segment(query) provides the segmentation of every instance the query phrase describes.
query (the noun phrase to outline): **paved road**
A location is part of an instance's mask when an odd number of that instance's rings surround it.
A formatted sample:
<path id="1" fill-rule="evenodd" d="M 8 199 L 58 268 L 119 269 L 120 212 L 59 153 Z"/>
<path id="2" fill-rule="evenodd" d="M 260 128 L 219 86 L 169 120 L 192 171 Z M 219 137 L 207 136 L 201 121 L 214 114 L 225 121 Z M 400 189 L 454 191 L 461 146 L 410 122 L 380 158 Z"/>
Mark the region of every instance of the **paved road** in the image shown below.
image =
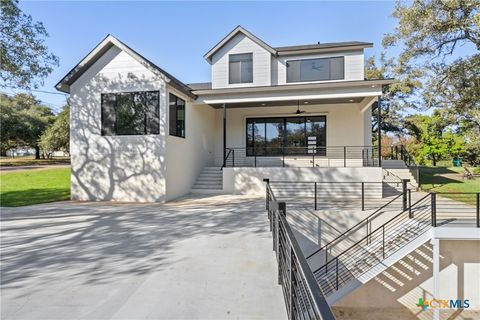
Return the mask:
<path id="1" fill-rule="evenodd" d="M 286 315 L 282 293 L 276 281 L 276 265 L 263 200 L 234 196 L 218 196 L 204 199 L 191 198 L 167 204 L 127 204 L 62 202 L 19 208 L 1 208 L 1 227 L 1 319 L 7 319 L 249 319 L 285 319 Z"/>
<path id="2" fill-rule="evenodd" d="M 70 168 L 69 164 L 62 165 L 64 164 L 59 164 L 57 165 L 39 165 L 19 166 L 0 166 L 0 172 L 20 171 L 25 170 L 47 169 L 50 168 Z"/>

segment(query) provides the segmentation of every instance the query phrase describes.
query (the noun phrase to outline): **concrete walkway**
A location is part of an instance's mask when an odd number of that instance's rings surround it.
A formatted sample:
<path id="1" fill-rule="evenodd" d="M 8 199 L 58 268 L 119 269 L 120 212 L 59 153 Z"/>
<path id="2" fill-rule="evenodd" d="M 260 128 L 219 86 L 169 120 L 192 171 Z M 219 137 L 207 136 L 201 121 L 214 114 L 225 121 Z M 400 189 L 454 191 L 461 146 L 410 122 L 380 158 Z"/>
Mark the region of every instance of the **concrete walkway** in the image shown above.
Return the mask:
<path id="1" fill-rule="evenodd" d="M 128 204 L 60 202 L 21 208 L 1 208 L 1 319 L 7 319 L 280 319 L 287 318 L 281 288 L 276 282 L 277 270 L 263 200 L 236 196 L 217 196 L 208 198 L 190 198 L 167 204 Z"/>

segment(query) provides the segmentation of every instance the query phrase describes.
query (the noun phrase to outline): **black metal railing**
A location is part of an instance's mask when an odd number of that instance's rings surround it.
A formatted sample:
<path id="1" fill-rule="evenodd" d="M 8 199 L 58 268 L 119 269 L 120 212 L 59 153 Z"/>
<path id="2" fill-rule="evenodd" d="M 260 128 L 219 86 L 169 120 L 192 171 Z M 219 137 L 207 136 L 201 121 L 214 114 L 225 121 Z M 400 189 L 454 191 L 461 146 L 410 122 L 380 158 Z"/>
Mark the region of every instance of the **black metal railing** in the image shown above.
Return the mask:
<path id="1" fill-rule="evenodd" d="M 309 146 L 303 147 L 267 147 L 257 148 L 231 147 L 227 148 L 224 162 L 226 167 L 379 167 L 377 147 L 371 146 L 331 146 L 325 147 Z"/>
<path id="2" fill-rule="evenodd" d="M 311 258 L 320 252 L 322 252 L 324 264 L 328 262 L 329 257 L 336 253 L 340 253 L 344 250 L 348 249 L 351 245 L 355 243 L 355 239 L 360 239 L 370 234 L 371 230 L 375 228 L 377 224 L 381 225 L 381 223 L 377 223 L 377 221 L 381 220 L 385 221 L 384 213 L 390 213 L 395 215 L 408 209 L 403 203 L 403 194 L 400 194 L 386 203 L 369 215 L 343 233 L 319 248 L 307 256 L 307 260 Z M 407 196 L 408 201 L 411 201 L 411 196 Z M 410 190 L 408 190 L 408 195 L 410 195 Z"/>
<path id="3" fill-rule="evenodd" d="M 277 201 L 275 196 L 269 185 L 268 180 L 266 180 L 266 205 L 268 216 L 273 237 L 273 250 L 275 251 L 278 265 L 278 280 L 282 288 L 285 300 L 287 312 L 289 319 L 322 319 L 329 320 L 335 318 L 321 290 L 316 281 L 286 218 L 287 212 L 286 203 Z"/>
<path id="4" fill-rule="evenodd" d="M 328 248 L 324 248 L 325 258 L 321 266 L 313 271 L 316 279 L 325 295 L 328 296 L 340 288 L 350 280 L 361 276 L 419 236 L 431 227 L 439 227 L 448 224 L 452 226 L 463 226 L 480 228 L 480 192 L 473 193 L 429 193 L 403 211 L 375 228 L 367 228 L 365 236 L 355 242 L 351 241 L 346 249 L 338 253 L 332 252 Z"/>
<path id="5" fill-rule="evenodd" d="M 388 191 L 389 196 L 403 195 L 403 208 L 406 209 L 408 200 L 408 179 L 402 179 L 397 182 L 398 186 L 394 190 L 392 186 L 387 186 L 382 182 L 333 181 L 331 182 L 325 181 L 318 182 L 312 181 L 278 181 L 270 180 L 270 186 L 278 196 L 290 201 L 301 202 L 315 210 L 319 210 L 328 206 L 333 202 L 336 207 L 350 207 L 361 208 L 362 211 L 381 207 L 386 202 L 383 198 L 383 193 Z"/>
<path id="6" fill-rule="evenodd" d="M 386 151 L 387 155 L 384 155 L 385 159 L 400 160 L 404 161 L 407 167 L 416 181 L 419 188 L 421 184 L 420 179 L 420 171 L 418 166 L 415 161 L 413 156 L 409 153 L 404 145 L 395 145 L 391 146 L 386 146 L 387 150 Z"/>

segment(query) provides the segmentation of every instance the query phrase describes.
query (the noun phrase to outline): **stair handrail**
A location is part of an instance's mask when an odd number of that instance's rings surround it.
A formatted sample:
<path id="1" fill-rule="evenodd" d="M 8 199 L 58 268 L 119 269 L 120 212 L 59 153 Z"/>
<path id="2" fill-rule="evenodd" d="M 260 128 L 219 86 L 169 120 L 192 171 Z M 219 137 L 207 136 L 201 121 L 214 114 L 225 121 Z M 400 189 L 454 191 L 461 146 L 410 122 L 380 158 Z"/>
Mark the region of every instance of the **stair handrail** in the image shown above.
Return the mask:
<path id="1" fill-rule="evenodd" d="M 395 148 L 396 152 L 395 153 L 395 159 L 404 161 L 404 162 L 409 170 L 412 174 L 417 182 L 419 188 L 421 184 L 420 181 L 419 168 L 415 161 L 414 157 L 409 153 L 406 147 L 402 144 L 398 145 L 392 145 L 391 148 Z M 398 149 L 396 148 L 400 147 L 400 159 L 398 159 Z M 393 158 L 393 151 L 391 154 L 391 158 Z"/>
<path id="2" fill-rule="evenodd" d="M 316 250 L 308 256 L 305 258 L 308 259 L 310 258 L 319 252 L 323 250 L 329 246 L 334 242 L 343 237 L 345 237 L 350 233 L 356 231 L 360 228 L 361 224 L 363 227 L 365 222 L 367 223 L 372 222 L 368 220 L 374 219 L 380 215 L 379 211 L 383 210 L 386 207 L 402 196 L 403 196 L 403 192 L 385 204 L 380 207 L 368 216 L 353 226 L 343 233 L 320 248 Z M 354 228 L 358 228 L 354 230 L 353 231 Z"/>
<path id="3" fill-rule="evenodd" d="M 224 160 L 220 169 L 220 170 L 224 170 L 222 169 L 227 166 L 227 162 L 231 154 L 232 154 L 232 167 L 234 167 L 234 149 L 232 148 L 226 148 L 227 152 Z"/>
<path id="4" fill-rule="evenodd" d="M 369 238 L 374 233 L 383 228 L 392 221 L 396 219 L 416 205 L 424 200 L 429 197 L 431 197 L 431 194 L 428 194 L 423 197 L 410 206 L 410 207 L 396 215 L 370 233 L 366 236 L 356 242 L 348 248 L 331 260 L 326 262 L 325 264 L 318 268 L 313 271 L 314 274 L 318 272 L 320 270 L 327 267 L 327 265 L 333 261 L 337 260 L 346 253 L 348 252 L 361 243 Z"/>

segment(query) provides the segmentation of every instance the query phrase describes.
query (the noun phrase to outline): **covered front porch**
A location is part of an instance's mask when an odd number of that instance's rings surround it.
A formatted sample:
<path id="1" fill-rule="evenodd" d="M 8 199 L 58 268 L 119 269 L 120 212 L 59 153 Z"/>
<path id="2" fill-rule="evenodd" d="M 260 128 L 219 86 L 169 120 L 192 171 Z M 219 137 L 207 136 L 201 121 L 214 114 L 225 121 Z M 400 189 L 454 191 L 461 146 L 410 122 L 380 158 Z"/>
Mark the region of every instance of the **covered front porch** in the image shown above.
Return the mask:
<path id="1" fill-rule="evenodd" d="M 269 87 L 201 90 L 194 93 L 199 96 L 198 100 L 216 109 L 215 121 L 214 164 L 220 167 L 308 167 L 315 168 L 338 167 L 381 167 L 380 151 L 381 144 L 372 145 L 372 109 L 378 117 L 376 121 L 381 122 L 381 113 L 377 107 L 382 93 L 382 86 L 386 84 L 387 80 L 376 81 L 353 81 L 345 83 L 334 83 L 291 85 Z"/>

